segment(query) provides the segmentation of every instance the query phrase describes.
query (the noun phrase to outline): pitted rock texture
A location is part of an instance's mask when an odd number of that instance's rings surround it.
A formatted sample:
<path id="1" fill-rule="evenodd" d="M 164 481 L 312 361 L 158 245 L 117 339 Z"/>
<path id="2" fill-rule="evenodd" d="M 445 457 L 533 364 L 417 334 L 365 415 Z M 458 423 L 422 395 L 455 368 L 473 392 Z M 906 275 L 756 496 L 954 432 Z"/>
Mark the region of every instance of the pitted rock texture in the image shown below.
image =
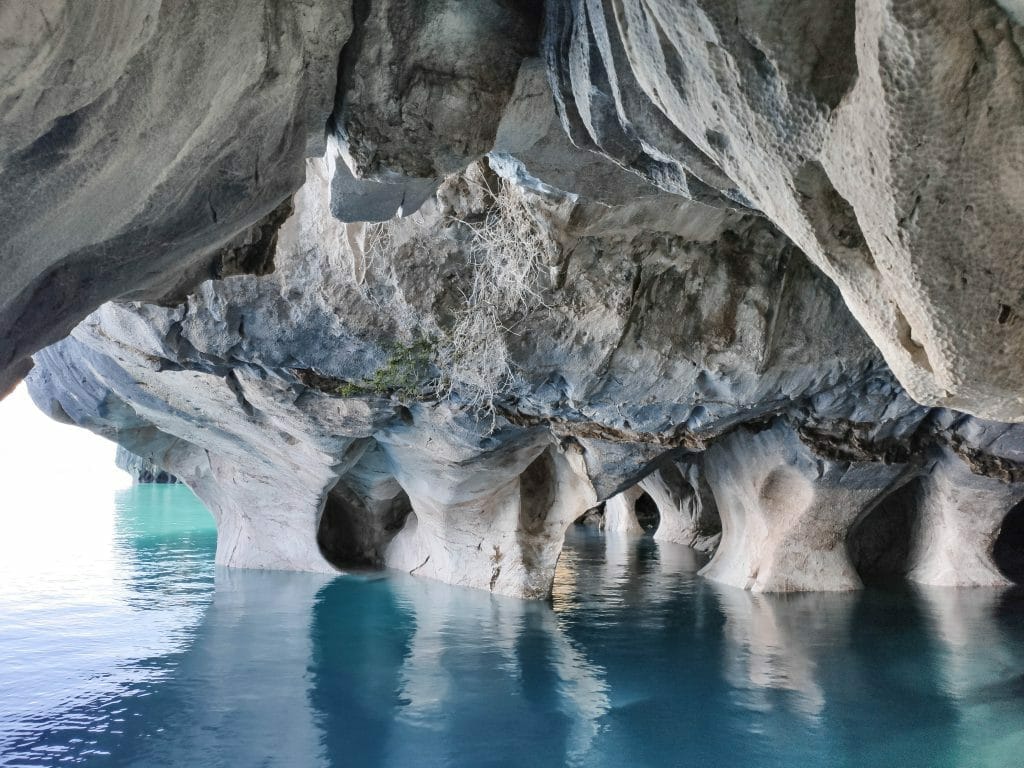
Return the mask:
<path id="1" fill-rule="evenodd" d="M 1020 290 L 1024 267 L 1018 255 L 1024 218 L 1024 90 L 1024 33 L 1015 4 L 973 0 L 866 0 L 720 3 L 703 0 L 594 3 L 587 0 L 555 0 L 547 4 L 545 53 L 563 123 L 576 145 L 595 148 L 666 189 L 714 205 L 745 205 L 763 212 L 839 286 L 848 305 L 914 399 L 1005 421 L 1024 420 L 1020 383 L 1024 369 Z"/>
<path id="2" fill-rule="evenodd" d="M 154 464 L 151 460 L 135 455 L 122 446 L 118 446 L 115 458 L 115 465 L 129 474 L 135 483 L 150 484 L 174 484 L 178 482 L 177 478 L 172 474 Z"/>
<path id="3" fill-rule="evenodd" d="M 106 435 L 175 473 L 207 503 L 218 521 L 218 561 L 230 566 L 324 570 L 383 566 L 507 595 L 541 597 L 548 593 L 566 527 L 604 500 L 610 528 L 616 504 L 648 494 L 661 512 L 660 537 L 716 550 L 708 577 L 764 592 L 855 588 L 861 583 L 846 540 L 880 500 L 911 479 L 932 477 L 936 452 L 1006 491 L 962 510 L 990 533 L 1020 484 L 1020 429 L 919 406 L 904 393 L 827 280 L 762 217 L 708 207 L 657 191 L 614 206 L 497 175 L 486 161 L 448 179 L 417 214 L 376 225 L 344 223 L 331 216 L 330 161 L 312 160 L 291 216 L 278 233 L 273 273 L 208 280 L 181 305 L 108 304 L 81 324 L 69 339 L 39 353 L 29 388 L 42 408 Z M 513 222 L 528 242 L 549 244 L 525 277 L 531 298 L 499 309 L 469 300 L 480 280 L 501 277 L 486 260 L 515 260 L 517 252 L 487 237 Z M 490 333 L 471 337 L 502 365 L 476 350 L 451 350 L 465 318 L 488 317 Z M 621 528 L 637 528 L 632 505 L 623 503 Z M 488 375 L 498 376 L 485 403 L 478 398 Z"/>
<path id="4" fill-rule="evenodd" d="M 0 265 L 9 277 L 0 291 L 0 392 L 27 370 L 27 356 L 80 322 L 70 337 L 39 352 L 29 386 L 42 409 L 107 436 L 190 484 L 218 519 L 218 562 L 244 567 L 326 570 L 385 566 L 502 594 L 539 598 L 548 592 L 566 526 L 604 501 L 609 527 L 638 531 L 637 504 L 658 509 L 658 537 L 714 552 L 707 577 L 760 592 L 852 588 L 882 572 L 934 584 L 992 584 L 1006 578 L 993 552 L 1024 484 L 1020 258 L 1024 159 L 1022 34 L 1015 4 L 968 0 L 750 2 L 531 0 L 248 4 L 218 0 L 181 12 L 168 4 L 50 2 L 36 15 L 21 5 L 1 5 Z"/>

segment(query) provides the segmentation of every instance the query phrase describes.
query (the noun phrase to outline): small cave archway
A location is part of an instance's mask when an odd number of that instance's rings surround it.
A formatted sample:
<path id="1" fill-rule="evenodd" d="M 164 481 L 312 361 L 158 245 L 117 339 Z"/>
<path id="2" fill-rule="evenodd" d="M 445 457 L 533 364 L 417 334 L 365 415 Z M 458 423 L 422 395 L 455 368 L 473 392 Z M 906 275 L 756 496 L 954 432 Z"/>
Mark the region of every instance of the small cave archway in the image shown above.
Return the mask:
<path id="1" fill-rule="evenodd" d="M 555 469 L 554 462 L 547 449 L 531 462 L 519 477 L 520 487 L 520 531 L 533 535 L 539 533 L 545 525 L 549 511 L 554 503 L 556 491 Z"/>
<path id="2" fill-rule="evenodd" d="M 1004 519 L 998 535 L 994 543 L 992 553 L 994 563 L 1003 575 L 1011 581 L 1019 585 L 1024 585 L 1024 500 L 1012 508 Z"/>
<path id="3" fill-rule="evenodd" d="M 317 543 L 321 553 L 330 564 L 342 570 L 377 568 L 383 567 L 385 550 L 393 538 L 404 526 L 412 511 L 412 506 L 407 494 L 402 490 L 393 499 L 379 500 L 362 498 L 343 483 L 339 483 L 328 494 L 317 530 Z"/>
<path id="4" fill-rule="evenodd" d="M 634 506 L 635 514 L 638 523 L 645 533 L 652 534 L 656 532 L 661 522 L 661 514 L 658 505 L 654 500 L 647 492 L 643 492 L 637 499 Z"/>
<path id="5" fill-rule="evenodd" d="M 850 529 L 847 538 L 847 549 L 857 573 L 865 584 L 874 584 L 891 582 L 904 578 L 909 571 L 912 542 L 916 520 L 916 502 L 920 489 L 920 480 L 914 480 L 902 486 L 888 496 Z"/>
<path id="6" fill-rule="evenodd" d="M 588 509 L 574 521 L 574 525 L 579 526 L 589 526 L 599 530 L 603 529 L 605 504 L 602 502 Z"/>
<path id="7" fill-rule="evenodd" d="M 529 571 L 544 561 L 544 552 L 551 539 L 551 534 L 548 530 L 548 517 L 555 502 L 557 487 L 555 463 L 548 450 L 544 450 L 520 475 L 520 501 L 519 524 L 515 535 L 520 548 L 523 566 Z M 501 571 L 501 565 L 496 565 L 492 573 L 491 584 L 492 591 Z"/>

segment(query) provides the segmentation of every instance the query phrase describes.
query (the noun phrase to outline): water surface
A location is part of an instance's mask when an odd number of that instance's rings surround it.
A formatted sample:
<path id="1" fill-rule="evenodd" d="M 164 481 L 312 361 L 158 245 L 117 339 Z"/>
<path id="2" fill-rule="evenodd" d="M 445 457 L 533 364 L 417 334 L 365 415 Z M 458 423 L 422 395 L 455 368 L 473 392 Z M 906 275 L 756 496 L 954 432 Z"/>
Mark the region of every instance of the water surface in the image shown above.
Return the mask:
<path id="1" fill-rule="evenodd" d="M 572 528 L 550 604 L 510 600 L 396 574 L 359 578 L 215 569 L 213 522 L 187 489 L 179 486 L 138 486 L 117 492 L 106 510 L 92 508 L 84 525 L 74 505 L 45 510 L 46 519 L 0 562 L 0 765 L 189 766 L 727 766 L 731 768 L 785 766 L 1020 766 L 1024 748 L 1024 596 L 1011 590 L 871 590 L 856 594 L 761 597 L 711 584 L 694 575 L 702 562 L 692 551 L 642 538 L 606 537 Z M 11 530 L 11 516 L 0 510 L 0 543 Z"/>

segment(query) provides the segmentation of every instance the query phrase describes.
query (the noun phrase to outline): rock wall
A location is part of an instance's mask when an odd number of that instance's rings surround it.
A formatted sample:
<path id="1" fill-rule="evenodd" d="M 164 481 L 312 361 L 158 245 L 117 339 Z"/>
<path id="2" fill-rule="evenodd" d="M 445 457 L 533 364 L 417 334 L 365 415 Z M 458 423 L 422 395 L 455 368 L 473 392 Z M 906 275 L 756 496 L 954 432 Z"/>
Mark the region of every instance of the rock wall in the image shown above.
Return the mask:
<path id="1" fill-rule="evenodd" d="M 5 3 L 0 12 L 0 211 L 0 269 L 6 277 L 0 290 L 0 392 L 6 392 L 27 369 L 31 353 L 67 334 L 74 324 L 104 301 L 117 297 L 179 297 L 201 280 L 224 272 L 222 251 L 285 202 L 303 182 L 303 157 L 324 152 L 324 125 L 332 110 L 339 51 L 352 31 L 351 16 L 344 3 L 291 3 L 280 0 L 179 2 L 116 0 L 100 4 L 50 0 L 42 3 Z"/>
<path id="2" fill-rule="evenodd" d="M 563 125 L 575 143 L 602 152 L 669 190 L 714 204 L 744 205 L 763 212 L 839 286 L 848 305 L 910 394 L 922 403 L 952 407 L 994 419 L 1020 421 L 1024 415 L 1020 389 L 1023 354 L 1020 244 L 1024 195 L 1024 91 L 1023 27 L 1010 5 L 981 0 L 842 0 L 825 4 L 811 0 L 780 4 L 746 0 L 727 5 L 709 0 L 661 0 L 598 4 L 580 0 L 549 1 L 544 49 Z"/>
<path id="3" fill-rule="evenodd" d="M 116 466 L 128 473 L 136 483 L 173 484 L 178 482 L 176 477 L 156 465 L 150 460 L 136 455 L 119 445 L 116 452 L 115 461 Z"/>
<path id="4" fill-rule="evenodd" d="M 847 311 L 836 289 L 762 217 L 713 209 L 658 192 L 620 204 L 600 203 L 523 181 L 523 167 L 505 178 L 508 155 L 447 179 L 417 214 L 374 225 L 342 223 L 333 216 L 328 162 L 309 160 L 308 178 L 278 236 L 274 273 L 207 281 L 181 305 L 108 304 L 92 315 L 66 340 L 40 353 L 28 383 L 41 407 L 104 434 L 177 474 L 206 502 L 219 524 L 218 562 L 236 566 L 324 570 L 387 566 L 454 583 L 527 598 L 547 595 L 566 527 L 604 499 L 609 529 L 618 504 L 622 529 L 634 527 L 631 504 L 646 491 L 663 511 L 662 536 L 711 549 L 722 536 L 707 577 L 758 591 L 856 588 L 861 581 L 847 547 L 851 532 L 885 498 L 915 477 L 933 483 L 952 466 L 994 488 L 989 496 L 941 500 L 985 535 L 956 541 L 985 559 L 984 543 L 1016 501 L 1020 478 L 1021 429 L 917 405 L 906 395 Z M 907 564 L 909 577 L 924 582 L 976 583 L 967 570 L 959 577 Z M 920 494 L 919 550 L 926 550 L 936 495 Z M 486 280 L 510 289 L 508 268 L 527 290 L 516 303 L 502 304 Z"/>
<path id="5" fill-rule="evenodd" d="M 566 526 L 605 500 L 617 527 L 630 529 L 641 493 L 660 508 L 659 536 L 715 551 L 707 577 L 760 592 L 854 588 L 880 568 L 925 583 L 971 584 L 1003 581 L 992 552 L 1003 520 L 1020 499 L 1023 456 L 1018 242 L 1022 228 L 1021 28 L 1009 9 L 983 0 L 766 4 L 654 0 L 599 5 L 581 0 L 310 3 L 112 3 L 100 8 L 56 0 L 38 16 L 19 5 L 0 8 L 3 113 L 0 149 L 0 265 L 11 278 L 0 292 L 0 391 L 27 370 L 27 357 L 77 324 L 69 337 L 37 352 L 29 388 L 44 411 L 107 436 L 187 482 L 218 519 L 218 562 L 233 566 L 319 570 L 387 566 L 503 594 L 546 595 Z"/>

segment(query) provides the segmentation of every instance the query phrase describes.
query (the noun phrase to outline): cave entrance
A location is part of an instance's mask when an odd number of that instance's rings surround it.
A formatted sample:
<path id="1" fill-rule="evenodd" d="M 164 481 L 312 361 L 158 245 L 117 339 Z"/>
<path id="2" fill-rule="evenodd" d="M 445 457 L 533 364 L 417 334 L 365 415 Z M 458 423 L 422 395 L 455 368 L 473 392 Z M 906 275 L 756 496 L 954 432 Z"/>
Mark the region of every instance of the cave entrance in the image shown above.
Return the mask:
<path id="1" fill-rule="evenodd" d="M 635 516 L 638 523 L 645 533 L 652 534 L 656 532 L 661 522 L 661 514 L 658 505 L 648 493 L 643 492 L 636 501 L 634 507 Z"/>
<path id="2" fill-rule="evenodd" d="M 328 494 L 317 530 L 317 543 L 321 553 L 330 564 L 341 570 L 356 570 L 383 567 L 385 550 L 394 537 L 402 528 L 412 512 L 412 504 L 403 490 L 392 498 L 381 500 L 362 498 L 341 482 Z"/>
<path id="3" fill-rule="evenodd" d="M 916 517 L 916 498 L 920 488 L 920 480 L 915 480 L 901 487 L 887 497 L 850 529 L 847 539 L 847 548 L 856 571 L 865 584 L 886 584 L 902 579 L 908 573 L 912 539 Z"/>
<path id="4" fill-rule="evenodd" d="M 993 547 L 993 559 L 997 567 L 1004 576 L 1017 584 L 1024 584 L 1024 500 L 1012 508 L 1005 518 Z"/>
<path id="5" fill-rule="evenodd" d="M 583 527 L 588 526 L 598 530 L 602 530 L 604 525 L 605 504 L 602 502 L 586 511 L 574 521 L 574 525 Z"/>

